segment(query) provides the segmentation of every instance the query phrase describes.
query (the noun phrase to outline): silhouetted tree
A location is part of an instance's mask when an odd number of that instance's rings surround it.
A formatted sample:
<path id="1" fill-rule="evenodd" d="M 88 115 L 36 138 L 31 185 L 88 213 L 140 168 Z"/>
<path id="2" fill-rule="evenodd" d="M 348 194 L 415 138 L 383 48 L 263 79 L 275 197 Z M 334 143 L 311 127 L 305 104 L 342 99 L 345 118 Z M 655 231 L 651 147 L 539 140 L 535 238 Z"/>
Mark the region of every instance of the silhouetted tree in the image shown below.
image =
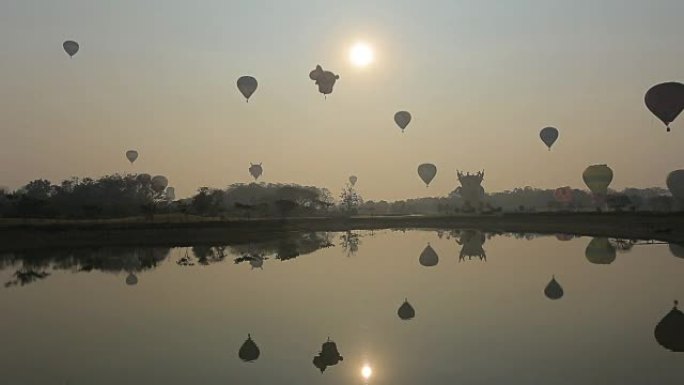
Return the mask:
<path id="1" fill-rule="evenodd" d="M 276 208 L 279 212 L 281 216 L 289 216 L 298 206 L 297 202 L 295 202 L 291 200 L 283 199 L 279 199 L 274 202 Z"/>
<path id="2" fill-rule="evenodd" d="M 347 184 L 340 195 L 341 202 L 341 206 L 347 213 L 352 214 L 357 212 L 359 207 L 363 202 L 362 198 L 355 190 L 351 184 Z"/>

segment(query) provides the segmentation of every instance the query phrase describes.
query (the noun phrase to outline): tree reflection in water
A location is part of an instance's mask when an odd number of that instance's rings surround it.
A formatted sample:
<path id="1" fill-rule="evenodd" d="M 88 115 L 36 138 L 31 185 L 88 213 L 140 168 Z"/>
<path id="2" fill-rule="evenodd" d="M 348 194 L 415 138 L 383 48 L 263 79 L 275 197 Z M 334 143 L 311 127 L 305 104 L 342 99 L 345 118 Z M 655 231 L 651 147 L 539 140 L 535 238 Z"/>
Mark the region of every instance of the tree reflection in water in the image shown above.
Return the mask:
<path id="1" fill-rule="evenodd" d="M 171 249 L 167 247 L 143 248 L 131 247 L 108 247 L 106 248 L 56 249 L 48 250 L 27 250 L 8 253 L 0 255 L 0 270 L 11 268 L 17 269 L 13 275 L 14 279 L 5 283 L 5 287 L 22 286 L 47 278 L 50 274 L 48 270 L 56 271 L 63 270 L 74 272 L 90 272 L 96 270 L 104 272 L 117 274 L 126 272 L 128 278 L 127 282 L 132 282 L 135 273 L 156 268 L 159 263 L 167 258 Z"/>
<path id="2" fill-rule="evenodd" d="M 360 239 L 360 235 L 356 232 L 352 231 L 346 231 L 340 235 L 340 245 L 346 253 L 348 257 L 355 255 L 358 250 L 361 243 Z"/>

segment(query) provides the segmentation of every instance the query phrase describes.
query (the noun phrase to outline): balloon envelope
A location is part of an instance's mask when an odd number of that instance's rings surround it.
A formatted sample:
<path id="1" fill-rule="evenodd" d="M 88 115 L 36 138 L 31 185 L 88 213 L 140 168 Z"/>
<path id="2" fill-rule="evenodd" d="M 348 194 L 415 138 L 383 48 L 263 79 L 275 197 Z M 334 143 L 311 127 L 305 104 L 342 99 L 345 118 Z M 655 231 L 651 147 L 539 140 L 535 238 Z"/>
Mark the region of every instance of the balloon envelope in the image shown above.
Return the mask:
<path id="1" fill-rule="evenodd" d="M 258 359 L 260 355 L 260 351 L 258 347 L 255 342 L 251 339 L 251 335 L 248 334 L 248 338 L 242 345 L 239 350 L 239 355 L 240 359 L 246 362 L 252 362 Z"/>
<path id="2" fill-rule="evenodd" d="M 256 91 L 258 84 L 257 80 L 251 76 L 241 76 L 237 81 L 237 86 L 239 90 L 248 101 L 252 94 Z"/>
<path id="3" fill-rule="evenodd" d="M 136 179 L 137 179 L 138 182 L 144 184 L 150 184 L 152 179 L 152 178 L 149 174 L 145 174 L 145 173 L 143 174 L 139 174 Z"/>
<path id="4" fill-rule="evenodd" d="M 405 302 L 399 307 L 398 312 L 398 316 L 403 320 L 409 320 L 415 317 L 415 310 L 407 300 L 405 300 Z"/>
<path id="5" fill-rule="evenodd" d="M 684 202 L 684 170 L 681 169 L 670 172 L 667 177 L 666 182 L 668 188 L 672 195 L 677 199 Z"/>
<path id="6" fill-rule="evenodd" d="M 128 159 L 130 163 L 134 163 L 137 159 L 139 155 L 137 151 L 133 150 L 128 150 L 125 155 L 126 155 L 127 160 Z"/>
<path id="7" fill-rule="evenodd" d="M 549 149 L 550 150 L 552 145 L 553 145 L 558 138 L 559 134 L 558 130 L 556 128 L 552 127 L 544 127 L 540 132 L 540 138 Z"/>
<path id="8" fill-rule="evenodd" d="M 597 264 L 610 264 L 615 261 L 616 257 L 616 250 L 607 238 L 598 237 L 592 239 L 585 250 L 585 256 L 590 263 Z"/>
<path id="9" fill-rule="evenodd" d="M 426 163 L 418 166 L 418 175 L 428 187 L 430 183 L 436 175 L 437 169 L 435 165 L 430 163 Z"/>
<path id="10" fill-rule="evenodd" d="M 165 190 L 168 185 L 168 179 L 163 176 L 159 175 L 154 177 L 151 180 L 152 189 L 157 193 L 161 193 Z"/>
<path id="11" fill-rule="evenodd" d="M 676 257 L 684 259 L 684 245 L 680 244 L 672 243 L 669 244 L 669 249 L 672 255 Z"/>
<path id="12" fill-rule="evenodd" d="M 606 195 L 608 187 L 612 181 L 613 177 L 613 171 L 606 165 L 593 165 L 584 170 L 582 177 L 585 183 L 592 193 L 599 195 Z"/>
<path id="13" fill-rule="evenodd" d="M 645 103 L 648 109 L 667 126 L 667 131 L 670 131 L 669 124 L 673 122 L 684 109 L 684 84 L 676 82 L 668 82 L 656 85 L 649 89 L 645 96 Z"/>
<path id="14" fill-rule="evenodd" d="M 138 283 L 138 279 L 135 274 L 131 273 L 129 273 L 125 280 L 125 281 L 127 285 L 132 286 L 136 285 Z"/>
<path id="15" fill-rule="evenodd" d="M 654 331 L 654 337 L 660 345 L 669 350 L 675 352 L 684 352 L 684 313 L 677 308 L 679 302 L 675 301 L 674 307 L 657 325 Z"/>
<path id="16" fill-rule="evenodd" d="M 256 180 L 262 175 L 263 171 L 263 169 L 261 163 L 257 164 L 252 164 L 249 168 L 249 172 L 252 177 Z"/>
<path id="17" fill-rule="evenodd" d="M 546 297 L 550 299 L 555 300 L 560 299 L 564 294 L 564 292 L 562 288 L 559 283 L 555 280 L 555 275 L 550 282 L 549 282 L 545 288 L 544 292 Z"/>
<path id="18" fill-rule="evenodd" d="M 352 176 L 349 177 L 349 181 L 352 186 L 354 186 L 356 183 L 358 179 L 357 177 L 352 175 Z"/>
<path id="19" fill-rule="evenodd" d="M 403 132 L 406 127 L 407 127 L 411 120 L 411 115 L 409 112 L 405 111 L 400 111 L 395 113 L 394 118 L 395 123 L 401 128 L 402 132 Z"/>
<path id="20" fill-rule="evenodd" d="M 419 258 L 419 263 L 423 266 L 428 267 L 437 266 L 439 259 L 438 255 L 434 249 L 433 249 L 429 243 L 422 252 Z"/>
<path id="21" fill-rule="evenodd" d="M 73 57 L 79 50 L 79 45 L 77 42 L 70 40 L 63 42 L 63 48 L 67 54 L 71 57 Z"/>
<path id="22" fill-rule="evenodd" d="M 315 81 L 315 84 L 318 85 L 319 92 L 325 95 L 332 93 L 334 85 L 339 78 L 339 76 L 330 71 L 323 70 L 321 66 L 317 65 L 315 69 L 311 71 L 309 75 L 310 79 Z"/>

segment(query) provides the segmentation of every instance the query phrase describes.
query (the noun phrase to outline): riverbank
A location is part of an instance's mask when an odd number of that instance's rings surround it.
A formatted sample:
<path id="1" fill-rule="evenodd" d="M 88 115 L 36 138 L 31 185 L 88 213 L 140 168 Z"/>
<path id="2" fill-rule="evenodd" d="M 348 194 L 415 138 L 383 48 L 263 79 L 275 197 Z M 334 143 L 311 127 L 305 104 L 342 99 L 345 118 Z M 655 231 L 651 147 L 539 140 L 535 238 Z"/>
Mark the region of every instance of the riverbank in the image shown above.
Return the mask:
<path id="1" fill-rule="evenodd" d="M 550 234 L 560 233 L 587 236 L 599 236 L 632 239 L 648 239 L 676 243 L 684 243 L 684 214 L 618 213 L 519 213 L 487 216 L 390 216 L 251 219 L 188 218 L 178 217 L 157 218 L 152 221 L 139 219 L 72 221 L 21 220 L 0 220 L 0 250 L 28 249 L 58 247 L 83 247 L 124 245 L 147 246 L 186 246 L 202 244 L 219 245 L 226 242 L 250 242 L 262 239 L 265 235 L 286 232 L 307 232 L 394 229 L 478 229 L 483 231 Z"/>

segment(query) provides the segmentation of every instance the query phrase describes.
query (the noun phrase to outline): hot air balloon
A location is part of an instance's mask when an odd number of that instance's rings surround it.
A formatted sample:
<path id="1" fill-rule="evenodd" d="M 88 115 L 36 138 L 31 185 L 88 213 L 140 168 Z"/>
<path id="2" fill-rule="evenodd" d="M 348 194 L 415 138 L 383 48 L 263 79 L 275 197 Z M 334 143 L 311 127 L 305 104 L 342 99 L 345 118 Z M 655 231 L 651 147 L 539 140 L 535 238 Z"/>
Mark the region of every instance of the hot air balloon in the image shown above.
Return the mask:
<path id="1" fill-rule="evenodd" d="M 264 257 L 260 255 L 254 255 L 250 257 L 249 262 L 252 270 L 257 268 L 263 270 Z"/>
<path id="2" fill-rule="evenodd" d="M 557 188 L 554 192 L 554 199 L 558 202 L 568 204 L 572 202 L 574 200 L 573 191 L 570 187 L 566 186 L 567 187 L 561 187 Z"/>
<path id="3" fill-rule="evenodd" d="M 68 40 L 63 43 L 63 48 L 67 54 L 71 57 L 73 57 L 79 50 L 79 45 L 76 41 Z"/>
<path id="4" fill-rule="evenodd" d="M 423 181 L 428 188 L 430 182 L 431 182 L 437 173 L 437 169 L 435 165 L 428 163 L 423 164 L 419 165 L 417 170 L 419 176 Z"/>
<path id="5" fill-rule="evenodd" d="M 262 165 L 261 163 L 257 164 L 254 164 L 250 163 L 249 172 L 251 175 L 255 180 L 255 181 L 262 175 L 263 171 Z"/>
<path id="6" fill-rule="evenodd" d="M 679 302 L 675 300 L 673 309 L 658 323 L 654 331 L 654 335 L 656 340 L 660 345 L 669 350 L 675 352 L 684 352 L 684 313 L 677 308 Z"/>
<path id="7" fill-rule="evenodd" d="M 165 191 L 166 198 L 169 200 L 175 200 L 175 188 L 173 187 L 167 187 Z"/>
<path id="8" fill-rule="evenodd" d="M 405 302 L 399 307 L 398 312 L 397 312 L 400 319 L 405 320 L 409 320 L 415 317 L 415 311 L 411 304 L 405 298 Z"/>
<path id="9" fill-rule="evenodd" d="M 148 174 L 142 173 L 144 174 L 139 174 L 136 179 L 137 179 L 138 182 L 144 184 L 150 184 L 152 179 L 152 177 Z"/>
<path id="10" fill-rule="evenodd" d="M 545 288 L 544 293 L 547 298 L 554 300 L 560 299 L 564 294 L 564 292 L 562 288 L 559 283 L 555 280 L 555 276 L 552 276 L 552 280 L 549 282 Z"/>
<path id="11" fill-rule="evenodd" d="M 166 177 L 159 175 L 155 176 L 151 179 L 151 184 L 152 190 L 158 194 L 161 194 L 165 190 L 168 185 L 168 180 Z"/>
<path id="12" fill-rule="evenodd" d="M 394 118 L 395 123 L 399 126 L 402 131 L 403 132 L 410 122 L 412 117 L 410 113 L 406 111 L 400 111 L 395 113 Z"/>
<path id="13" fill-rule="evenodd" d="M 356 186 L 355 185 L 358 179 L 356 176 L 353 175 L 349 177 L 349 181 L 352 186 Z"/>
<path id="14" fill-rule="evenodd" d="M 338 350 L 336 343 L 329 338 L 322 346 L 321 350 L 318 355 L 314 356 L 313 362 L 314 366 L 319 369 L 323 373 L 328 366 L 333 366 L 344 360 L 343 356 L 341 356 Z"/>
<path id="15" fill-rule="evenodd" d="M 241 76 L 237 81 L 237 86 L 239 90 L 246 99 L 248 103 L 250 96 L 254 93 L 257 88 L 258 84 L 257 80 L 251 76 Z"/>
<path id="16" fill-rule="evenodd" d="M 315 84 L 318 85 L 319 92 L 325 95 L 332 93 L 335 82 L 339 79 L 339 75 L 337 75 L 330 71 L 323 70 L 321 66 L 317 65 L 315 69 L 311 71 L 309 75 L 310 79 L 315 81 Z"/>
<path id="17" fill-rule="evenodd" d="M 251 339 L 251 335 L 248 333 L 248 338 L 242 345 L 239 350 L 239 357 L 242 361 L 249 362 L 253 362 L 258 359 L 260 355 L 260 351 L 258 347 L 255 342 Z"/>
<path id="18" fill-rule="evenodd" d="M 670 131 L 669 124 L 674 121 L 684 108 L 684 84 L 676 82 L 668 82 L 656 85 L 649 89 L 645 95 L 645 103 L 648 109 L 665 124 L 668 132 Z"/>
<path id="19" fill-rule="evenodd" d="M 669 244 L 669 249 L 672 255 L 676 257 L 684 259 L 684 245 L 680 244 L 672 243 Z"/>
<path id="20" fill-rule="evenodd" d="M 616 250 L 607 238 L 599 237 L 592 239 L 588 245 L 585 251 L 585 255 L 587 259 L 590 262 L 594 264 L 610 264 L 615 261 L 616 257 Z"/>
<path id="21" fill-rule="evenodd" d="M 135 162 L 137 159 L 139 155 L 137 151 L 135 150 L 128 150 L 125 155 L 128 160 L 131 164 Z"/>
<path id="22" fill-rule="evenodd" d="M 550 150 L 552 146 L 558 138 L 559 134 L 559 133 L 557 129 L 553 127 L 546 127 L 541 130 L 539 135 L 541 139 L 548 148 L 550 152 Z"/>
<path id="23" fill-rule="evenodd" d="M 423 266 L 427 267 L 431 267 L 437 265 L 439 260 L 438 254 L 434 250 L 429 243 L 422 252 L 419 258 L 419 263 Z"/>
<path id="24" fill-rule="evenodd" d="M 138 279 L 136 275 L 132 272 L 128 274 L 125 280 L 126 284 L 130 286 L 132 286 L 137 285 L 138 281 Z"/>
<path id="25" fill-rule="evenodd" d="M 684 170 L 681 169 L 670 172 L 667 177 L 666 182 L 668 188 L 672 195 L 678 200 L 684 202 Z"/>
<path id="26" fill-rule="evenodd" d="M 561 241 L 569 241 L 573 239 L 574 237 L 574 235 L 570 234 L 559 233 L 555 235 L 558 240 Z"/>
<path id="27" fill-rule="evenodd" d="M 608 187 L 612 181 L 613 177 L 613 171 L 607 165 L 603 164 L 604 165 L 593 165 L 586 168 L 582 176 L 585 183 L 594 195 L 599 196 L 606 196 Z"/>

